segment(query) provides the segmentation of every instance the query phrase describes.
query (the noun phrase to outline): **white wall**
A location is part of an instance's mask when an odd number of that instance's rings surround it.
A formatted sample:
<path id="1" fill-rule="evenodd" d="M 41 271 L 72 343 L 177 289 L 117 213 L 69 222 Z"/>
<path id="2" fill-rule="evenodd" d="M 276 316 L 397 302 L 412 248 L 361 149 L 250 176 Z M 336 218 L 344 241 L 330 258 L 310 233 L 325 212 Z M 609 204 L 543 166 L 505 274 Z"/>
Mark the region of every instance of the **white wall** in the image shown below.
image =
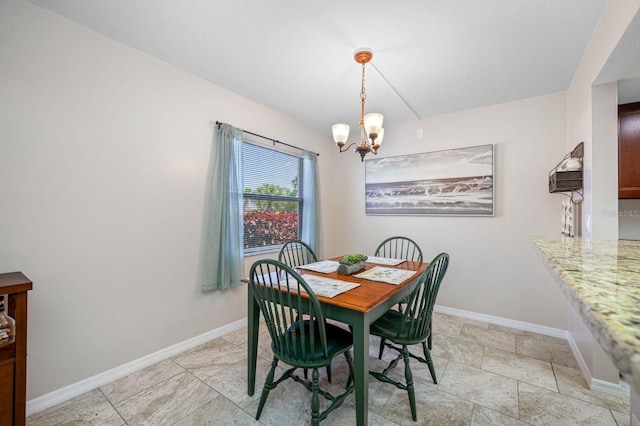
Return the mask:
<path id="1" fill-rule="evenodd" d="M 591 234 L 593 239 L 618 239 L 618 216 L 606 213 L 617 208 L 618 202 L 618 118 L 617 85 L 615 82 L 592 87 L 592 137 L 591 162 L 592 172 L 591 176 L 592 224 Z"/>
<path id="2" fill-rule="evenodd" d="M 372 252 L 380 241 L 392 235 L 405 235 L 417 240 L 428 260 L 443 250 L 451 254 L 451 263 L 437 302 L 443 306 L 547 326 L 566 329 L 566 301 L 555 282 L 551 279 L 527 238 L 533 235 L 561 235 L 560 207 L 563 195 L 548 193 L 548 172 L 565 156 L 566 108 L 565 94 L 560 93 L 542 97 L 513 102 L 386 127 L 384 144 L 378 156 L 393 156 L 485 144 L 495 144 L 496 162 L 495 180 L 496 188 L 496 217 L 370 216 L 364 215 L 364 167 L 353 154 L 344 154 L 336 160 L 335 170 L 339 173 L 340 189 L 336 191 L 343 221 L 340 225 L 334 255 L 355 251 Z M 424 140 L 416 140 L 416 128 L 424 128 Z"/>
<path id="3" fill-rule="evenodd" d="M 190 338 L 246 317 L 246 290 L 242 287 L 222 292 L 203 292 L 198 288 L 205 188 L 214 127 L 209 120 L 217 120 L 320 152 L 323 160 L 332 147 L 329 138 L 259 105 L 20 0 L 6 0 L 0 3 L 0 232 L 0 272 L 23 271 L 35 284 L 29 296 L 28 399 L 34 398 Z M 321 181 L 329 174 L 329 161 L 321 161 Z M 332 201 L 327 195 L 322 204 L 332 210 Z"/>

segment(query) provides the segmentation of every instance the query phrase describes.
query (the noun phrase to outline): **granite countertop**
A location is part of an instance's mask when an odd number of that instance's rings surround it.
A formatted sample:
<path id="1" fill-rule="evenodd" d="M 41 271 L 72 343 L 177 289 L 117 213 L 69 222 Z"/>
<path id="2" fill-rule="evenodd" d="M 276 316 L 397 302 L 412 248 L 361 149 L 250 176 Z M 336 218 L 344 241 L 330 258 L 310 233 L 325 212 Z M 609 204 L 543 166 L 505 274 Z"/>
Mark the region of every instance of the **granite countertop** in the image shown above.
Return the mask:
<path id="1" fill-rule="evenodd" d="M 558 281 L 562 290 L 574 308 L 581 316 L 601 346 L 609 355 L 623 376 L 632 383 L 636 392 L 640 392 L 640 241 L 616 241 L 592 240 L 564 237 L 530 237 L 531 241 L 543 257 L 548 268 Z"/>

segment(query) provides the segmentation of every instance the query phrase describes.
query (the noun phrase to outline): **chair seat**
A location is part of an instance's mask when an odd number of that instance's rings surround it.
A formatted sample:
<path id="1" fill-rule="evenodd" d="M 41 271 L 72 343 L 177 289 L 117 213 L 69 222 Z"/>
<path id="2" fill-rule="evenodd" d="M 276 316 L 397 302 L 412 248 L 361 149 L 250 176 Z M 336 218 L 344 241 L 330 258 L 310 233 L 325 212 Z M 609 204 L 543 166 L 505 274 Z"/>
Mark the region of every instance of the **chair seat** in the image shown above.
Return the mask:
<path id="1" fill-rule="evenodd" d="M 353 336 L 349 331 L 329 323 L 325 323 L 327 346 L 327 356 L 325 357 L 323 351 L 323 346 L 320 340 L 320 334 L 317 329 L 317 323 L 314 335 L 313 346 L 310 337 L 309 320 L 303 321 L 305 331 L 304 342 L 301 338 L 300 327 L 300 322 L 296 323 L 295 329 L 289 328 L 285 334 L 279 337 L 280 346 L 281 350 L 277 350 L 275 343 L 272 342 L 272 350 L 277 357 L 284 362 L 293 366 L 303 368 L 316 368 L 329 365 L 334 357 L 348 350 L 353 345 Z M 293 331 L 298 335 L 294 338 L 286 338 L 285 335 L 290 335 Z"/>
<path id="2" fill-rule="evenodd" d="M 430 334 L 428 329 L 425 335 L 414 337 L 409 337 L 410 324 L 411 320 L 407 320 L 404 325 L 402 321 L 404 314 L 394 310 L 389 310 L 373 323 L 370 326 L 370 333 L 379 337 L 390 340 L 401 345 L 411 345 L 423 342 Z"/>

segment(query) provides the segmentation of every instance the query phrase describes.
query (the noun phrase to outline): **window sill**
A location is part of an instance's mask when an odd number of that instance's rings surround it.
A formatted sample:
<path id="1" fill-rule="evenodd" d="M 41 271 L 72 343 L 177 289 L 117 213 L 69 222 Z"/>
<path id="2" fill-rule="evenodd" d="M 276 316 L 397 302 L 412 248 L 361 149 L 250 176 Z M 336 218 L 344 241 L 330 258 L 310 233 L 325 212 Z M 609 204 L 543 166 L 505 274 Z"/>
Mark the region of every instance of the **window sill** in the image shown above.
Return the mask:
<path id="1" fill-rule="evenodd" d="M 259 256 L 272 253 L 277 253 L 281 250 L 281 246 L 268 246 L 270 247 L 252 249 L 249 251 L 244 251 L 243 255 L 244 255 L 245 258 L 250 257 Z"/>

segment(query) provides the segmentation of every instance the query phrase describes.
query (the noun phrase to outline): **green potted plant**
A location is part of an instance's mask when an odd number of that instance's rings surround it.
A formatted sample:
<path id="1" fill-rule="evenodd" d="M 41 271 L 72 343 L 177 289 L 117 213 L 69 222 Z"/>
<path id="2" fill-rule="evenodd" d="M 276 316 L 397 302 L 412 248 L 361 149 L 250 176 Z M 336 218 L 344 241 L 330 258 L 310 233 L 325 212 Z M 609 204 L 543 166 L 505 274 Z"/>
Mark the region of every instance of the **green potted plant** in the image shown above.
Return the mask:
<path id="1" fill-rule="evenodd" d="M 338 274 L 349 275 L 359 271 L 365 268 L 366 261 L 368 258 L 368 256 L 361 254 L 353 253 L 355 254 L 349 254 L 345 256 L 339 261 L 339 265 L 337 270 Z"/>

